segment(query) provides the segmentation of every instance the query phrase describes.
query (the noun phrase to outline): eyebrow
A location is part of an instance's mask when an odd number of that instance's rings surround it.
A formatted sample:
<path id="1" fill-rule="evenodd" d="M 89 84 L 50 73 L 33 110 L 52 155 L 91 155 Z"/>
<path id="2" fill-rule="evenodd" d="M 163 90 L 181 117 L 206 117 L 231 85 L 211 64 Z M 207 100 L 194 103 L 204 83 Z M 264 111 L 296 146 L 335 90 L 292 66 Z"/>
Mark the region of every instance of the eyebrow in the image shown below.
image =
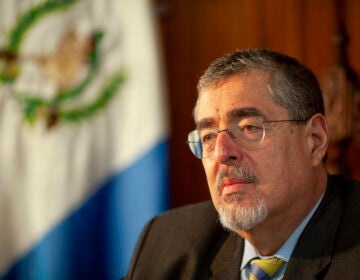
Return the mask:
<path id="1" fill-rule="evenodd" d="M 265 115 L 258 109 L 254 107 L 245 107 L 244 108 L 236 109 L 232 110 L 226 114 L 229 119 L 236 119 L 246 117 L 265 117 Z"/>
<path id="2" fill-rule="evenodd" d="M 265 118 L 265 115 L 258 109 L 254 107 L 243 107 L 245 108 L 234 109 L 227 113 L 227 117 L 231 120 L 236 119 L 240 119 L 246 117 L 260 117 Z M 200 130 L 206 128 L 215 127 L 217 121 L 213 118 L 204 118 L 195 123 L 198 130 Z"/>
<path id="3" fill-rule="evenodd" d="M 214 127 L 216 122 L 214 118 L 204 118 L 200 120 L 201 121 L 196 122 L 196 128 L 199 130 L 207 128 Z"/>

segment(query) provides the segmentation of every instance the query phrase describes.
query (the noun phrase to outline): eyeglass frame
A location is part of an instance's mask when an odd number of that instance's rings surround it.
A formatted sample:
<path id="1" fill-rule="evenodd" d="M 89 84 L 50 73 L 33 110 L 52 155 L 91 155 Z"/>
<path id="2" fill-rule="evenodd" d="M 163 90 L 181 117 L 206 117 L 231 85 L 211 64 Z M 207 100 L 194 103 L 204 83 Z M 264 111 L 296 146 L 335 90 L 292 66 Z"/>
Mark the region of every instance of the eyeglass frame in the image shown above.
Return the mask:
<path id="1" fill-rule="evenodd" d="M 191 141 L 187 140 L 186 142 L 188 145 L 192 153 L 196 158 L 203 159 L 208 159 L 213 157 L 209 156 L 211 157 L 202 157 L 202 143 L 199 135 L 198 134 L 200 141 L 196 142 L 197 141 Z M 273 123 L 290 122 L 307 123 L 308 119 L 310 118 L 306 119 L 295 119 L 275 120 L 265 120 L 261 121 L 262 125 L 266 123 Z M 227 128 L 226 129 L 222 129 L 217 131 L 217 135 L 223 132 L 227 132 L 230 137 L 233 138 L 235 137 L 233 133 Z M 261 143 L 265 138 L 266 130 L 264 126 L 263 127 L 263 135 L 260 141 L 258 142 Z M 189 136 L 195 132 L 199 134 L 199 130 L 195 128 L 195 130 L 190 131 L 188 135 L 189 140 Z M 196 144 L 194 143 L 201 144 L 199 145 L 201 146 L 192 148 L 192 144 Z M 198 149 L 201 148 L 201 152 L 196 153 L 196 149 Z M 197 155 L 200 154 L 201 156 Z"/>

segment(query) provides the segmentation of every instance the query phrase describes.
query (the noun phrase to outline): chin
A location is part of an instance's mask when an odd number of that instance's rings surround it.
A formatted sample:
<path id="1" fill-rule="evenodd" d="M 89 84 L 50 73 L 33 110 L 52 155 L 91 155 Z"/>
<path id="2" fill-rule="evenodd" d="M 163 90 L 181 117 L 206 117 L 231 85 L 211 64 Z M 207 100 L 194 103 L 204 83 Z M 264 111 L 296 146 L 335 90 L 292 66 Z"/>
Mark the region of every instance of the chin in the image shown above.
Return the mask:
<path id="1" fill-rule="evenodd" d="M 268 215 L 268 209 L 265 203 L 261 197 L 257 199 L 249 201 L 249 200 L 244 201 L 242 194 L 239 200 L 239 193 L 226 198 L 220 206 L 219 209 L 219 220 L 223 227 L 228 229 L 232 231 L 246 231 L 258 225 L 266 219 Z"/>

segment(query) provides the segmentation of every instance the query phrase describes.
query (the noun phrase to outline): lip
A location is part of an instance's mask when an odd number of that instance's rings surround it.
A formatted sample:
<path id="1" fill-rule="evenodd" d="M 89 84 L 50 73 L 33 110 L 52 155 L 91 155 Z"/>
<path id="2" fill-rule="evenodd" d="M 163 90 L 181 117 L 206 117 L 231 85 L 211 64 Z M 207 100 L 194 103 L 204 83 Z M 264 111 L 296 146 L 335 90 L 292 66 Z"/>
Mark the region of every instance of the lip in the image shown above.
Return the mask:
<path id="1" fill-rule="evenodd" d="M 253 184 L 254 183 L 250 181 L 245 179 L 237 178 L 224 178 L 222 181 L 220 190 L 221 194 L 226 195 L 243 191 L 245 185 Z"/>

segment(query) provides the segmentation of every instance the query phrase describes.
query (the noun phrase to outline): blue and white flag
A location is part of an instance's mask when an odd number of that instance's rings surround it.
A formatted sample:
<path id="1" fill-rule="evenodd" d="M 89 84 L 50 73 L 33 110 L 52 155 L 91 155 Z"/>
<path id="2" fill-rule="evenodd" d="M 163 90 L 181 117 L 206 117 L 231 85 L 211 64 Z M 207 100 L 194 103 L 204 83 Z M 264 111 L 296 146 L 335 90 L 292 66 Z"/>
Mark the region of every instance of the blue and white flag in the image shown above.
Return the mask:
<path id="1" fill-rule="evenodd" d="M 167 208 L 167 146 L 168 128 L 166 120 L 166 105 L 150 4 L 145 0 L 0 0 L 0 248 L 0 279 L 38 280 L 69 279 L 118 279 L 125 274 L 134 245 L 142 227 L 153 216 Z"/>

